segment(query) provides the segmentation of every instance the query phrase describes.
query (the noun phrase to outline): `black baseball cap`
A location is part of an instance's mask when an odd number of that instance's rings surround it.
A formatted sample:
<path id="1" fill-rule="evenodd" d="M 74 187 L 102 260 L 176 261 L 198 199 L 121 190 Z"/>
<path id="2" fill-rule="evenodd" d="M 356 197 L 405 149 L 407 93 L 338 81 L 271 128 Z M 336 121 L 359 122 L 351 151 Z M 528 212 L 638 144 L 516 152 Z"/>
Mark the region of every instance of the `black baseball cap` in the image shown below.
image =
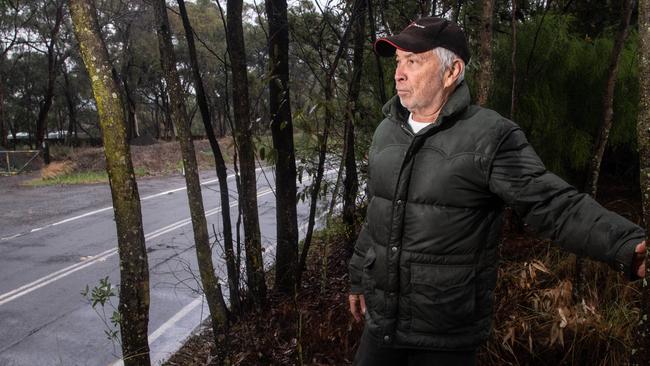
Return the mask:
<path id="1" fill-rule="evenodd" d="M 403 30 L 398 34 L 388 37 L 378 39 L 373 46 L 379 56 L 390 57 L 394 55 L 396 49 L 417 53 L 424 52 L 439 47 L 445 48 L 453 52 L 457 55 L 467 64 L 470 58 L 470 53 L 464 33 L 460 27 L 455 23 L 444 18 L 432 17 L 425 17 L 412 22 Z"/>

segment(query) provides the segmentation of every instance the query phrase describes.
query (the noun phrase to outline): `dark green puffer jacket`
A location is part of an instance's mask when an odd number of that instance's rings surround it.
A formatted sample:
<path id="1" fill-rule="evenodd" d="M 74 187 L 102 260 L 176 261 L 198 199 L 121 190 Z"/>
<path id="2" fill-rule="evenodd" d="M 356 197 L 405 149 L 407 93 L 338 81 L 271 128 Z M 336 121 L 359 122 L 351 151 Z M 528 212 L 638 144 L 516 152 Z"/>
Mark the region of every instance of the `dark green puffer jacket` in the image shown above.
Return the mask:
<path id="1" fill-rule="evenodd" d="M 504 204 L 511 206 L 525 219 L 525 223 L 569 251 L 603 261 L 634 279 L 631 269 L 634 247 L 645 238 L 640 227 L 603 208 L 588 196 L 579 192 L 561 179 L 547 171 L 518 126 L 491 110 L 469 105 L 470 97 L 467 87 L 463 82 L 450 97 L 436 122 L 414 135 L 407 123 L 408 114 L 396 96 L 383 107 L 385 118 L 375 132 L 369 154 L 368 205 L 366 220 L 357 240 L 354 253 L 349 264 L 352 293 L 363 294 L 367 305 L 366 326 L 372 335 L 387 346 L 447 350 L 474 349 L 484 342 L 490 334 L 494 290 L 497 277 L 497 245 L 499 241 L 501 214 Z"/>

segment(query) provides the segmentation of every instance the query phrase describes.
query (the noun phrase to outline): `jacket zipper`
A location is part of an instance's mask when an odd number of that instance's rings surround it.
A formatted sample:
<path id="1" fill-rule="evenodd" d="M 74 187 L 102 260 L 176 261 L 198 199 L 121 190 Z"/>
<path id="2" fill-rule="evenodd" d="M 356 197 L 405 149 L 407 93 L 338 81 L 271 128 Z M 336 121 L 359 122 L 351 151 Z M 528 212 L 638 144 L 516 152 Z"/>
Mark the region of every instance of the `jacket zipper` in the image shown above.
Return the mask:
<path id="1" fill-rule="evenodd" d="M 404 124 L 400 123 L 400 127 L 410 136 L 413 137 L 415 136 L 414 133 L 409 130 Z"/>

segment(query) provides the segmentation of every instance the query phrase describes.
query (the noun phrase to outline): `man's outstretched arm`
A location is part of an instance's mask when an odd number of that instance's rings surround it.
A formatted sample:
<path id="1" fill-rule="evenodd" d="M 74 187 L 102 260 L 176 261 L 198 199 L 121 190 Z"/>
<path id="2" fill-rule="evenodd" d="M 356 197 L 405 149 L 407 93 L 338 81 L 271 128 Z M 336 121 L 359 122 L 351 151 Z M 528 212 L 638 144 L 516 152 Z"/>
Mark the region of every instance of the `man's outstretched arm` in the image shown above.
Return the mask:
<path id="1" fill-rule="evenodd" d="M 512 124 L 512 128 L 504 136 L 490 163 L 488 182 L 490 189 L 515 210 L 531 228 L 571 252 L 605 262 L 631 279 L 636 279 L 645 275 L 645 234 L 642 228 L 619 215 L 605 209 L 587 194 L 581 193 L 563 180 L 547 170 L 527 140 L 524 134 L 516 125 Z"/>

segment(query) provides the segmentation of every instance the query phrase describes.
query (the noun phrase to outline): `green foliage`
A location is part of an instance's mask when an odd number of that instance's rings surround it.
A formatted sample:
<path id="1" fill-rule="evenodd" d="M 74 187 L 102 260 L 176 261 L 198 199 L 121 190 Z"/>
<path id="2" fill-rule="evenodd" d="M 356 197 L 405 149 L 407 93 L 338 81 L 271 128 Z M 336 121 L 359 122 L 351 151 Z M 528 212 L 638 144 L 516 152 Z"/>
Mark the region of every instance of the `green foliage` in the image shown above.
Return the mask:
<path id="1" fill-rule="evenodd" d="M 615 30 L 610 30 L 594 40 L 571 32 L 575 19 L 569 16 L 548 14 L 543 18 L 539 16 L 527 22 L 518 24 L 517 53 L 516 61 L 518 88 L 518 100 L 514 119 L 526 132 L 531 142 L 549 169 L 570 178 L 576 178 L 587 169 L 592 152 L 592 148 L 602 120 L 602 101 Z M 637 33 L 632 32 L 622 53 L 615 93 L 614 108 L 614 121 L 609 142 L 610 148 L 634 151 L 636 142 L 635 130 L 638 94 Z M 489 105 L 506 117 L 510 114 L 512 71 L 510 60 L 511 54 L 511 39 L 509 34 L 495 35 L 493 82 Z M 472 75 L 467 75 L 471 82 Z"/>
<path id="2" fill-rule="evenodd" d="M 105 327 L 104 332 L 109 340 L 119 342 L 119 328 L 121 321 L 121 316 L 116 306 L 112 303 L 113 298 L 118 296 L 118 289 L 112 285 L 108 276 L 100 279 L 99 284 L 91 288 L 87 285 L 80 293 L 93 309 L 102 321 Z M 110 313 L 110 318 L 107 314 L 107 306 Z"/>

